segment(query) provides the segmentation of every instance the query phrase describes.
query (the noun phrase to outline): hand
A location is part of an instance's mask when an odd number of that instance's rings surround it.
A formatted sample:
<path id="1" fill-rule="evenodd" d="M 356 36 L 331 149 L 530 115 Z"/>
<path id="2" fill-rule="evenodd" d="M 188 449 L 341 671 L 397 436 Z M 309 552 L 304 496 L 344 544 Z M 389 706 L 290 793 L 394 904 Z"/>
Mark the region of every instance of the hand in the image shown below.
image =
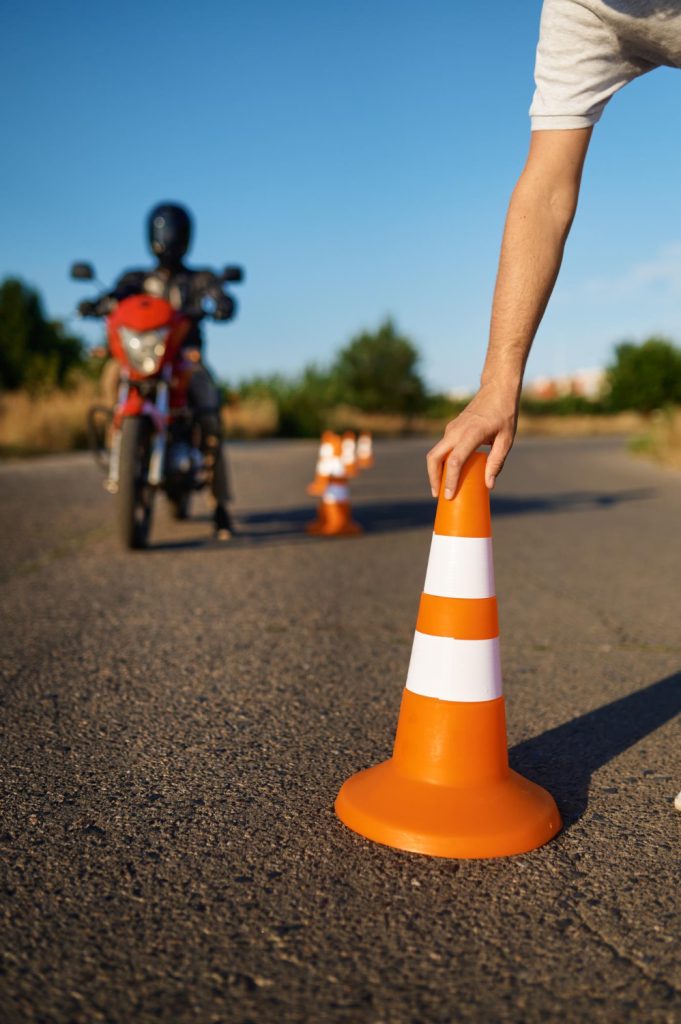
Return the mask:
<path id="1" fill-rule="evenodd" d="M 78 312 L 81 317 L 92 317 L 96 315 L 97 307 L 97 303 L 89 300 L 82 300 L 78 306 Z"/>
<path id="2" fill-rule="evenodd" d="M 460 472 L 467 458 L 482 444 L 490 444 L 492 448 L 487 460 L 485 479 L 488 488 L 492 489 L 514 440 L 518 413 L 518 387 L 504 387 L 491 383 L 482 386 L 478 393 L 458 416 L 447 424 L 443 437 L 427 454 L 427 466 L 433 497 L 438 496 L 443 465 L 445 474 L 445 499 L 452 499 L 455 493 Z"/>
<path id="3" fill-rule="evenodd" d="M 214 320 L 219 321 L 229 320 L 234 314 L 235 308 L 235 304 L 231 297 L 222 294 L 220 298 L 216 300 L 213 315 Z"/>

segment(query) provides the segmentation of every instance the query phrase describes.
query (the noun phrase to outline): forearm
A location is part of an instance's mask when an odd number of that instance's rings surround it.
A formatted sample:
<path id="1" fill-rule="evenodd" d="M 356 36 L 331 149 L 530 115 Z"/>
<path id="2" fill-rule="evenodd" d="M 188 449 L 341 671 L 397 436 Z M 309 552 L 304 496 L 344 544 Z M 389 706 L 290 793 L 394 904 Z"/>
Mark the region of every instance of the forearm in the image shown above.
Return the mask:
<path id="1" fill-rule="evenodd" d="M 498 385 L 511 392 L 519 392 L 528 355 L 557 278 L 567 237 L 576 205 L 576 193 L 557 204 L 551 193 L 533 190 L 533 181 L 523 178 L 519 181 L 510 203 L 504 233 L 492 309 L 489 344 L 481 380 L 482 387 L 491 384 Z"/>
<path id="2" fill-rule="evenodd" d="M 444 463 L 445 497 L 453 497 L 461 468 L 472 451 L 481 444 L 491 445 L 486 471 L 487 485 L 492 487 L 510 449 L 515 435 L 522 378 L 529 351 L 558 275 L 564 247 L 576 208 L 583 165 L 591 134 L 589 129 L 543 131 L 533 133 L 527 163 L 511 199 L 505 227 L 492 312 L 489 343 L 479 391 L 463 412 L 446 426 L 443 437 L 426 456 L 433 495 L 437 493 Z"/>

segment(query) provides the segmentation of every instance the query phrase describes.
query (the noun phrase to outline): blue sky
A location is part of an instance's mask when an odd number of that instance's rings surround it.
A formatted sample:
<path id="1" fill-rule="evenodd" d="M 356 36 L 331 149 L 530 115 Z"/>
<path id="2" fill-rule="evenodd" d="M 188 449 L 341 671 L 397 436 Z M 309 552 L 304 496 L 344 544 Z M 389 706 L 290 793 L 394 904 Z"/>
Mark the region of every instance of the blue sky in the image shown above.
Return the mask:
<path id="1" fill-rule="evenodd" d="M 188 203 L 198 221 L 192 260 L 201 264 L 243 263 L 247 271 L 236 322 L 208 330 L 210 363 L 231 381 L 256 373 L 297 370 L 309 361 L 326 362 L 353 333 L 391 316 L 420 345 L 428 382 L 441 389 L 475 386 L 482 362 L 505 205 L 525 156 L 540 2 L 464 4 L 443 0 L 209 0 L 103 4 L 29 2 L 6 9 L 0 41 L 0 112 L 4 153 L 0 166 L 0 276 L 16 273 L 41 289 L 51 316 L 66 315 L 88 291 L 66 278 L 72 259 L 91 259 L 106 282 L 125 267 L 146 262 L 142 222 L 149 207 L 162 198 Z M 681 341 L 681 73 L 663 68 L 632 84 L 613 100 L 595 131 L 578 214 L 559 285 L 537 339 L 528 374 L 555 373 L 604 363 L 617 339 L 662 331 Z"/>

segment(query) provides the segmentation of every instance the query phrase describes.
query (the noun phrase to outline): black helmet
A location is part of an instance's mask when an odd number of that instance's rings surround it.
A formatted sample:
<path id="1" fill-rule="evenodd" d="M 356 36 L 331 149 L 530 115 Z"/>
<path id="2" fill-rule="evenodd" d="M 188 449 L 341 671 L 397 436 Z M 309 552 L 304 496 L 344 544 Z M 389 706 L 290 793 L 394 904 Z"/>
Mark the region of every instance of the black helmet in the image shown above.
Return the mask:
<path id="1" fill-rule="evenodd" d="M 161 265 L 170 266 L 178 264 L 186 253 L 190 244 L 192 224 L 189 212 L 181 206 L 168 203 L 158 204 L 150 213 L 147 221 L 149 246 Z"/>

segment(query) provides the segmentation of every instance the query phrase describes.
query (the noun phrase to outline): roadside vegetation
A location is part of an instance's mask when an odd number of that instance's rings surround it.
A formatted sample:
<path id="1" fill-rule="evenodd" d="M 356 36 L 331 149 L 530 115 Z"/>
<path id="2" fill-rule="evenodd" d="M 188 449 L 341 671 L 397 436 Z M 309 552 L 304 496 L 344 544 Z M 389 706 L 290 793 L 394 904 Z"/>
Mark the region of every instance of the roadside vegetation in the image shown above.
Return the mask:
<path id="1" fill-rule="evenodd" d="M 275 374 L 222 384 L 224 422 L 229 437 L 317 437 L 323 429 L 371 429 L 376 435 L 435 434 L 464 407 L 466 401 L 431 391 L 423 380 L 419 348 L 388 319 L 375 330 L 360 333 L 341 348 L 327 365 L 309 365 L 296 375 Z M 46 320 L 38 291 L 11 277 L 0 284 L 0 455 L 74 450 L 86 445 L 85 415 L 90 404 L 97 400 L 102 361 L 93 357 L 82 339 L 69 332 L 63 323 Z M 641 343 L 627 341 L 617 345 L 602 393 L 595 399 L 572 393 L 544 400 L 523 396 L 518 434 L 568 435 L 619 434 L 632 436 L 632 449 L 656 459 L 681 466 L 681 350 L 669 339 L 654 336 Z"/>

